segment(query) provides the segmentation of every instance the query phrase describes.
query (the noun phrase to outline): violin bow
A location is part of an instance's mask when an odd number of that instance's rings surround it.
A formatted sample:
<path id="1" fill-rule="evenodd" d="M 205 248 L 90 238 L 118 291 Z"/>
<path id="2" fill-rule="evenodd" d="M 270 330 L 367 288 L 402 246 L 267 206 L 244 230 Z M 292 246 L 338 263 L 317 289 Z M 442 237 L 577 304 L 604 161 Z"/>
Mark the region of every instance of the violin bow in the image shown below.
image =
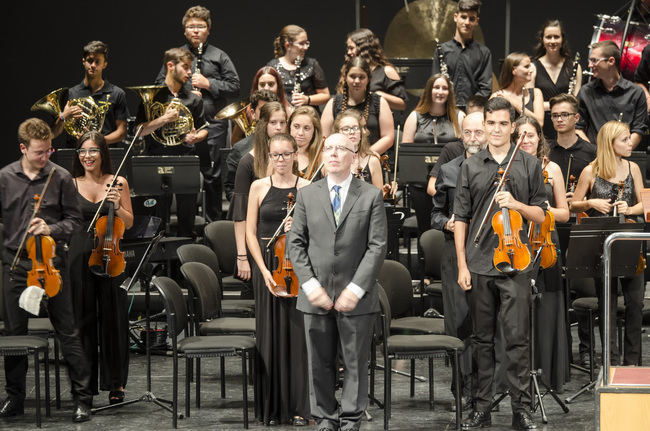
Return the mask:
<path id="1" fill-rule="evenodd" d="M 519 150 L 524 136 L 522 133 L 514 149 L 503 174 L 500 179 L 495 191 L 491 199 L 489 207 L 484 216 L 478 229 L 473 241 L 475 246 L 478 247 L 479 241 L 484 227 L 493 209 L 496 195 L 502 188 L 511 167 L 515 157 Z"/>
<path id="2" fill-rule="evenodd" d="M 27 227 L 22 237 L 11 265 L 11 271 L 14 270 L 19 259 L 19 255 L 24 245 L 28 235 L 29 227 L 32 221 L 36 216 L 40 209 L 43 198 L 51 181 L 53 174 L 56 169 L 54 166 L 49 173 L 41 193 L 37 201 L 34 206 L 33 212 L 27 224 Z"/>
<path id="3" fill-rule="evenodd" d="M 121 162 L 113 176 L 113 179 L 103 198 L 100 203 L 98 208 L 95 214 L 88 227 L 87 232 L 88 234 L 93 229 L 94 225 L 97 220 L 110 191 L 117 181 L 118 176 L 120 172 L 123 167 L 126 160 L 130 153 L 135 142 L 141 133 L 144 126 L 140 125 L 137 130 L 130 144 L 127 149 L 125 154 L 121 161 Z"/>

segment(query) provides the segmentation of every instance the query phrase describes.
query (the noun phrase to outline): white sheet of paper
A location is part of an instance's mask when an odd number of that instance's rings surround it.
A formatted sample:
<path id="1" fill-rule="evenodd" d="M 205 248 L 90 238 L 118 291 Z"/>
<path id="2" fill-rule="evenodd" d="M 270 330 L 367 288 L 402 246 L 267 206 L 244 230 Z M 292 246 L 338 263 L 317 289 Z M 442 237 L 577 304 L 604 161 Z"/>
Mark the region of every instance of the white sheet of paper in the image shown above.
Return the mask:
<path id="1" fill-rule="evenodd" d="M 36 316 L 38 316 L 40 309 L 40 304 L 45 291 L 41 288 L 37 286 L 32 285 L 27 287 L 21 294 L 19 298 L 19 307 Z"/>

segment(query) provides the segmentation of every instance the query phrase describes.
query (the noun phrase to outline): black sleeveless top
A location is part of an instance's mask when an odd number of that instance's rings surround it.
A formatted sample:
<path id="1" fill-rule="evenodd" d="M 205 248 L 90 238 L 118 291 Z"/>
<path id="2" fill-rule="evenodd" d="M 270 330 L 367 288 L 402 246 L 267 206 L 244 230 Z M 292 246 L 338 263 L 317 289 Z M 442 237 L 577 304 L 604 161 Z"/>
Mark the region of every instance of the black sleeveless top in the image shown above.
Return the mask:
<path id="1" fill-rule="evenodd" d="M 619 185 L 608 181 L 596 175 L 592 189 L 588 197 L 590 199 L 609 199 L 613 202 L 618 200 L 619 190 Z M 631 174 L 630 162 L 628 160 L 628 174 L 623 183 L 622 198 L 620 199 L 626 202 L 629 208 L 637 203 L 634 191 L 634 185 L 633 178 Z M 603 214 L 592 208 L 587 211 L 588 216 L 592 217 L 597 216 L 603 216 Z"/>
<path id="2" fill-rule="evenodd" d="M 271 238 L 279 226 L 287 215 L 287 210 L 288 194 L 293 192 L 294 198 L 297 194 L 297 185 L 299 178 L 296 178 L 296 182 L 292 188 L 278 188 L 273 185 L 272 178 L 270 178 L 271 186 L 261 203 L 259 209 L 259 213 L 257 227 L 257 234 L 258 238 Z"/>
<path id="3" fill-rule="evenodd" d="M 379 122 L 380 106 L 381 96 L 374 93 L 371 93 L 368 117 L 366 120 L 366 126 L 370 134 L 368 138 L 371 145 L 377 142 L 381 138 Z M 342 94 L 337 94 L 334 98 L 332 109 L 334 120 L 341 111 L 342 113 L 343 96 Z M 352 106 L 348 105 L 348 109 L 354 109 L 358 111 L 363 115 L 365 111 L 366 103 L 366 98 L 362 103 Z"/>
<path id="4" fill-rule="evenodd" d="M 548 101 L 553 97 L 560 94 L 568 92 L 570 78 L 572 71 L 570 62 L 566 58 L 557 79 L 557 82 L 553 82 L 546 69 L 538 59 L 533 62 L 537 71 L 535 81 L 535 87 L 540 89 L 542 93 L 544 101 Z M 545 111 L 545 115 L 543 129 L 544 136 L 548 139 L 556 139 L 557 133 L 552 124 L 549 111 Z"/>
<path id="5" fill-rule="evenodd" d="M 82 213 L 83 227 L 83 232 L 85 232 L 90 222 L 93 218 L 99 207 L 100 202 L 94 203 L 90 201 L 83 196 L 79 192 L 76 177 L 74 181 L 77 192 L 77 197 L 78 205 Z M 104 204 L 100 216 L 107 215 L 108 211 L 108 202 Z"/>
<path id="6" fill-rule="evenodd" d="M 439 144 L 443 145 L 450 142 L 459 140 L 456 134 L 452 121 L 449 120 L 446 115 L 440 116 L 433 116 L 428 113 L 422 114 L 416 111 L 416 119 L 417 123 L 416 132 L 414 138 L 414 142 L 421 143 L 435 143 L 433 123 L 435 118 L 436 124 L 437 140 Z"/>

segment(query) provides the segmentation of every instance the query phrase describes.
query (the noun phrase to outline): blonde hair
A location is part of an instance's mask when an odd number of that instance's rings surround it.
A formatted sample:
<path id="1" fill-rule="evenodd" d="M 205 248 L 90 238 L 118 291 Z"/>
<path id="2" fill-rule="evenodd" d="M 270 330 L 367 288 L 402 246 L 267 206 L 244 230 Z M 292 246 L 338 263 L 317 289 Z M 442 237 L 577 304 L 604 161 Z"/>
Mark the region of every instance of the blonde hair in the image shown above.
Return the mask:
<path id="1" fill-rule="evenodd" d="M 282 57 L 286 52 L 285 43 L 292 43 L 302 33 L 306 33 L 306 30 L 299 26 L 295 25 L 288 25 L 283 27 L 279 35 L 275 38 L 273 43 L 274 49 L 274 54 L 275 58 Z"/>
<path id="2" fill-rule="evenodd" d="M 613 143 L 615 139 L 619 137 L 622 133 L 630 131 L 629 124 L 618 121 L 610 121 L 603 125 L 597 134 L 597 146 L 596 159 L 590 163 L 593 170 L 594 176 L 599 176 L 606 180 L 615 177 L 616 173 L 616 157 L 613 148 Z"/>
<path id="3" fill-rule="evenodd" d="M 530 58 L 526 53 L 520 52 L 513 52 L 507 56 L 503 63 L 501 70 L 499 79 L 500 83 L 500 89 L 504 89 L 508 87 L 514 81 L 513 69 L 519 65 L 525 58 Z"/>
<path id="4" fill-rule="evenodd" d="M 456 101 L 452 81 L 445 75 L 440 73 L 430 76 L 425 85 L 423 93 L 415 109 L 415 111 L 421 114 L 427 114 L 433 104 L 432 90 L 435 82 L 439 79 L 444 79 L 448 87 L 449 94 L 445 103 L 447 119 L 452 123 L 456 137 L 461 137 L 461 128 L 458 121 L 458 115 L 456 107 Z"/>

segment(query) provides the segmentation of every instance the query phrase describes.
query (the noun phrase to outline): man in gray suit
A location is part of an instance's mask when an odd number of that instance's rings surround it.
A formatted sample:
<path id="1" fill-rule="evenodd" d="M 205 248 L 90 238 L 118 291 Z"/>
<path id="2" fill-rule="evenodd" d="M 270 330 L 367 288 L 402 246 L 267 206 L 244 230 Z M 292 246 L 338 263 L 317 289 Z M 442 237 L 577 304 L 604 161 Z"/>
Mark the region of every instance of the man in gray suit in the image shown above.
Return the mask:
<path id="1" fill-rule="evenodd" d="M 368 382 L 367 367 L 373 323 L 379 309 L 377 276 L 386 252 L 387 224 L 382 195 L 379 189 L 352 176 L 350 168 L 357 155 L 357 148 L 344 135 L 334 134 L 324 142 L 323 159 L 328 173 L 327 177 L 298 191 L 297 202 L 289 235 L 289 255 L 302 287 L 298 295 L 297 308 L 303 312 L 309 360 L 311 412 L 317 423 L 318 429 L 323 431 L 358 430 L 363 412 L 367 405 Z M 335 397 L 337 353 L 340 348 L 345 370 L 345 378 L 340 406 Z"/>

